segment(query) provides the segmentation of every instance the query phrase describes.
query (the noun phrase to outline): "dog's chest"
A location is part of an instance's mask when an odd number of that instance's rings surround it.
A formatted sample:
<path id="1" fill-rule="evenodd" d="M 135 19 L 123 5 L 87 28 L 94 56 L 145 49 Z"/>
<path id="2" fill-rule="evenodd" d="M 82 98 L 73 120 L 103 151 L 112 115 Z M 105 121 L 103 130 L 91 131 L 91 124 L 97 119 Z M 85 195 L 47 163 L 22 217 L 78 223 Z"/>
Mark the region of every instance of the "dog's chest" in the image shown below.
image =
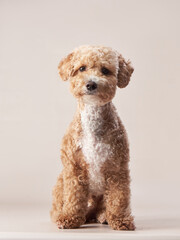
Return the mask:
<path id="1" fill-rule="evenodd" d="M 104 143 L 104 127 L 103 110 L 104 109 L 91 106 L 86 106 L 82 112 L 81 113 L 81 119 L 83 135 L 82 142 L 82 149 L 85 159 L 85 160 L 88 164 L 89 168 L 88 167 L 89 175 L 89 183 L 90 191 L 94 194 L 102 194 L 104 190 L 105 184 L 105 180 L 102 172 L 101 171 L 102 166 L 104 162 L 108 159 L 108 157 L 111 153 L 111 149 L 110 144 L 108 144 Z"/>

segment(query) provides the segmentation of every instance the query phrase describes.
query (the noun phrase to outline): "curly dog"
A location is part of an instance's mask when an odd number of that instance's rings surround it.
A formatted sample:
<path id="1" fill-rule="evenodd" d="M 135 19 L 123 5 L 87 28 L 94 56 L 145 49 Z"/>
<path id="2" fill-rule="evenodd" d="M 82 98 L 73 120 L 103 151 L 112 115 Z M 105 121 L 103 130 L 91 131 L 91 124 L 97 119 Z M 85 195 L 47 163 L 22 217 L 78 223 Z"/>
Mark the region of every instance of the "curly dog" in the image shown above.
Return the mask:
<path id="1" fill-rule="evenodd" d="M 115 95 L 117 87 L 122 88 L 128 86 L 133 69 L 130 62 L 125 60 L 119 53 L 111 48 L 102 46 L 92 46 L 86 45 L 76 49 L 61 61 L 58 68 L 61 79 L 65 81 L 69 79 L 71 92 L 78 101 L 77 111 L 72 122 L 67 130 L 62 142 L 61 149 L 61 159 L 64 167 L 53 190 L 53 201 L 51 213 L 52 220 L 56 223 L 59 228 L 78 228 L 84 223 L 93 221 L 101 223 L 106 223 L 116 230 L 134 230 L 135 228 L 133 216 L 131 215 L 130 200 L 130 180 L 128 162 L 129 164 L 129 146 L 126 132 L 114 106 L 112 100 Z"/>

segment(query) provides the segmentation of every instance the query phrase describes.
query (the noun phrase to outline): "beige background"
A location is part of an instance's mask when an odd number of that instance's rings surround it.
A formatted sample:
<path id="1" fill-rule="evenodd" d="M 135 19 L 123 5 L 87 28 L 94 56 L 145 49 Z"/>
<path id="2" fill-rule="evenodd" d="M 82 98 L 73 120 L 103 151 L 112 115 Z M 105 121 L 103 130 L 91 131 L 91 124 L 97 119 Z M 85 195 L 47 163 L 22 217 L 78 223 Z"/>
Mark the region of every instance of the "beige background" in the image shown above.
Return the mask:
<path id="1" fill-rule="evenodd" d="M 0 203 L 19 203 L 23 202 L 32 203 L 51 204 L 51 190 L 62 167 L 59 157 L 59 146 L 63 135 L 75 112 L 76 102 L 68 91 L 68 84 L 61 81 L 57 73 L 57 66 L 60 59 L 74 48 L 82 44 L 101 44 L 115 48 L 126 58 L 131 60 L 135 69 L 131 82 L 127 88 L 118 90 L 114 102 L 128 132 L 131 150 L 132 195 L 134 210 L 141 205 L 148 207 L 153 204 L 157 207 L 160 205 L 173 211 L 180 202 L 179 186 L 180 182 L 180 158 L 179 147 L 180 133 L 179 90 L 180 84 L 179 73 L 180 51 L 179 45 L 180 39 L 180 1 L 155 1 L 137 0 L 133 1 L 101 0 L 96 0 L 37 1 L 1 1 L 0 0 Z"/>

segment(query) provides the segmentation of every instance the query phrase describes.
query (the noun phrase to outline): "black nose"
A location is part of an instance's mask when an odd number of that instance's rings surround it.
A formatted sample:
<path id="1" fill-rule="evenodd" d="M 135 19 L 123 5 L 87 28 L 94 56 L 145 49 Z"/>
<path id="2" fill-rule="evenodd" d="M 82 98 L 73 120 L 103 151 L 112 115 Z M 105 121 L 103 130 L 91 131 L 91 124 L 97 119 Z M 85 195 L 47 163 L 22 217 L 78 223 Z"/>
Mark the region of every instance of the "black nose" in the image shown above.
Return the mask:
<path id="1" fill-rule="evenodd" d="M 89 81 L 86 85 L 87 90 L 92 91 L 96 89 L 97 88 L 97 84 L 95 82 L 91 81 Z"/>

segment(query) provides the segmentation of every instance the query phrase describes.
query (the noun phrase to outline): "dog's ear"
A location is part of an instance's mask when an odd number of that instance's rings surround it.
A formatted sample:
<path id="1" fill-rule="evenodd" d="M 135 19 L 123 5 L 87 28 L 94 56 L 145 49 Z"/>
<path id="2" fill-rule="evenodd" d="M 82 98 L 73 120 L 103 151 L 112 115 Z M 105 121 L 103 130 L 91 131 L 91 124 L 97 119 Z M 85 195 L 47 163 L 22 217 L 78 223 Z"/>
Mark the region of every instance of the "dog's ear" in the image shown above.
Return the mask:
<path id="1" fill-rule="evenodd" d="M 131 62 L 129 61 L 125 61 L 125 59 L 121 56 L 123 55 L 119 55 L 118 57 L 119 63 L 118 77 L 117 77 L 118 79 L 117 86 L 121 88 L 123 88 L 127 86 L 130 80 L 131 74 L 132 74 L 134 70 L 132 66 L 131 67 Z"/>
<path id="2" fill-rule="evenodd" d="M 60 76 L 63 81 L 67 81 L 69 78 L 73 70 L 72 59 L 74 54 L 72 53 L 70 53 L 70 54 L 61 60 L 58 66 L 58 71 Z"/>

